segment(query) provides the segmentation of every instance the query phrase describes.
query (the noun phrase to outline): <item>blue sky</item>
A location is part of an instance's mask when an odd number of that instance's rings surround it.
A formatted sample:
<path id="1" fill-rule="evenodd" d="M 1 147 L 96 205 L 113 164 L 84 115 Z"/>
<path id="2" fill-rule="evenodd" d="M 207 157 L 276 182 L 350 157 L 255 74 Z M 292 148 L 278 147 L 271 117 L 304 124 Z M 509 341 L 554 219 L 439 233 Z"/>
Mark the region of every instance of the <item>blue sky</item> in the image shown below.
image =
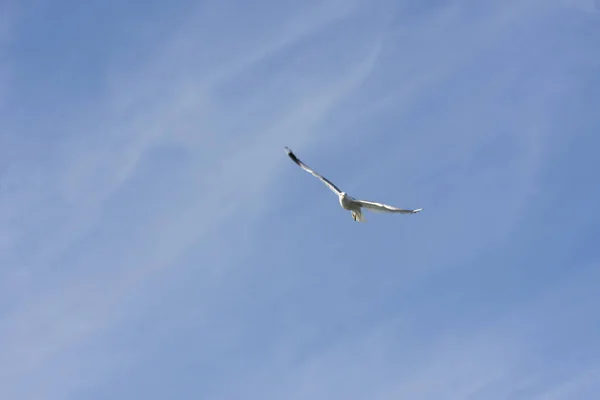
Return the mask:
<path id="1" fill-rule="evenodd" d="M 50 2 L 8 0 L 0 3 L 0 395 L 7 399 L 319 399 L 553 399 L 595 399 L 600 389 L 600 317 L 597 311 L 600 273 L 600 192 L 597 181 L 600 116 L 600 4 L 591 0 L 420 1 L 358 0 L 223 2 L 212 1 Z M 284 153 L 285 146 L 354 197 L 425 210 L 416 216 L 367 214 L 367 224 L 355 224 L 326 187 L 294 165 Z"/>

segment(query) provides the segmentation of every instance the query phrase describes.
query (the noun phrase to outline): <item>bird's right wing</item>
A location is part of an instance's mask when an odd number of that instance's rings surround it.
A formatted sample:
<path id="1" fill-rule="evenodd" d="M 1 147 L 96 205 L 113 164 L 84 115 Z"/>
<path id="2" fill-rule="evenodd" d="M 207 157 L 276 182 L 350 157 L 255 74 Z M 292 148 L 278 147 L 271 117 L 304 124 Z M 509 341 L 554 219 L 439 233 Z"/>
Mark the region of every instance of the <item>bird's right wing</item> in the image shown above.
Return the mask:
<path id="1" fill-rule="evenodd" d="M 289 157 L 301 168 L 320 180 L 326 185 L 334 192 L 338 195 L 342 192 L 340 189 L 327 179 L 313 170 L 305 164 L 299 159 L 297 157 L 288 147 L 284 147 Z"/>
<path id="2" fill-rule="evenodd" d="M 374 202 L 362 200 L 355 200 L 355 202 L 368 209 L 372 211 L 378 212 L 393 213 L 412 214 L 420 212 L 422 210 L 421 208 L 412 210 L 408 209 L 402 209 L 381 203 Z"/>

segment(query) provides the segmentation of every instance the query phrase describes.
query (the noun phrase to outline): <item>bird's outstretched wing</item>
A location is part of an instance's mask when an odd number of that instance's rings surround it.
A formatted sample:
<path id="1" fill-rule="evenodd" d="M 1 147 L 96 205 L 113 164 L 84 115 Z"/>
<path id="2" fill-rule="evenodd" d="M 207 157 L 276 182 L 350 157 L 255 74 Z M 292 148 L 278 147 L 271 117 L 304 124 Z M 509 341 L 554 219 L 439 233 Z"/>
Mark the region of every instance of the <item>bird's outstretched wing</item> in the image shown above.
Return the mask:
<path id="1" fill-rule="evenodd" d="M 372 211 L 376 212 L 393 213 L 412 214 L 420 212 L 422 208 L 412 210 L 408 209 L 402 209 L 388 205 L 380 203 L 362 200 L 355 200 L 355 202 L 359 204 L 363 207 Z"/>
<path id="2" fill-rule="evenodd" d="M 342 192 L 340 189 L 327 179 L 313 170 L 305 164 L 299 159 L 297 157 L 288 147 L 285 147 L 286 152 L 291 159 L 299 166 L 304 170 L 308 172 L 315 177 L 321 180 L 325 184 L 334 192 L 338 195 Z"/>

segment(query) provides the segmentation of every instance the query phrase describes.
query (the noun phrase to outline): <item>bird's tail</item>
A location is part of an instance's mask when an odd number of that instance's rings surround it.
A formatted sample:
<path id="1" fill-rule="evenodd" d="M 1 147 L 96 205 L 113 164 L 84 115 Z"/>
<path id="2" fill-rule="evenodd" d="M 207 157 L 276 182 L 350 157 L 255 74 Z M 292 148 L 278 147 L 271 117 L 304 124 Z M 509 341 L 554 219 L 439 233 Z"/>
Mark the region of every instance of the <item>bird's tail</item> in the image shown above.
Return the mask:
<path id="1" fill-rule="evenodd" d="M 360 210 L 358 211 L 351 211 L 352 216 L 354 221 L 359 222 L 366 222 L 366 218 Z"/>

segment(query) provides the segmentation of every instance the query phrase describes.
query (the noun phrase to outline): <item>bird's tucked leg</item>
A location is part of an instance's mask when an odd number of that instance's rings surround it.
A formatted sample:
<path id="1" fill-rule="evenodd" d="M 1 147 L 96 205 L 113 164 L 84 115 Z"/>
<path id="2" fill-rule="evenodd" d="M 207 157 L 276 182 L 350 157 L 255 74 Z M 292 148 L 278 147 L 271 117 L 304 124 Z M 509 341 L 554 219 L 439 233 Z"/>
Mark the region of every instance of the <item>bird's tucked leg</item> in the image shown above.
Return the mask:
<path id="1" fill-rule="evenodd" d="M 366 220 L 366 218 L 365 218 L 360 210 L 358 211 L 352 210 L 351 213 L 354 221 L 359 222 L 365 222 Z"/>

